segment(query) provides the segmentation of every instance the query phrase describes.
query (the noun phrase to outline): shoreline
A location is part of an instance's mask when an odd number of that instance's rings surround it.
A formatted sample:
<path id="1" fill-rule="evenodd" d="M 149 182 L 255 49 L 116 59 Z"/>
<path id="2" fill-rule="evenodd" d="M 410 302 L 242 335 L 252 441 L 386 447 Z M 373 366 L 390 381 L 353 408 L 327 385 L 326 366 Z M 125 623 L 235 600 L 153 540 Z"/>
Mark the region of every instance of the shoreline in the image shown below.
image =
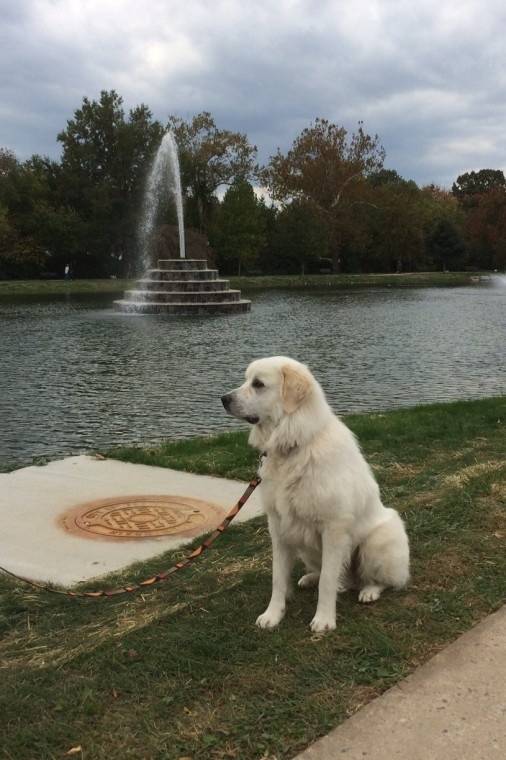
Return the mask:
<path id="1" fill-rule="evenodd" d="M 166 467 L 197 473 L 247 480 L 251 477 L 251 467 L 256 467 L 257 455 L 247 444 L 249 429 L 214 431 L 204 435 L 168 439 L 159 443 L 133 443 L 126 445 L 115 445 L 61 452 L 57 455 L 21 456 L 14 462 L 4 466 L 0 460 L 0 473 L 4 474 L 32 466 L 42 466 L 72 456 L 98 454 L 128 462 Z M 406 426 L 419 424 L 420 420 L 436 418 L 439 413 L 469 411 L 474 414 L 475 410 L 492 408 L 503 415 L 502 419 L 506 419 L 506 395 L 501 394 L 475 399 L 458 399 L 446 402 L 434 402 L 409 406 L 362 412 L 352 412 L 338 415 L 360 438 L 363 432 L 375 428 L 380 420 L 390 420 L 397 424 L 404 422 Z M 221 462 L 221 455 L 226 452 L 225 460 Z"/>
<path id="2" fill-rule="evenodd" d="M 417 442 L 418 455 L 422 460 L 426 454 L 424 446 L 431 446 L 432 440 L 445 441 L 444 448 L 451 452 L 454 438 L 471 437 L 476 434 L 476 428 L 481 426 L 484 417 L 494 420 L 496 427 L 504 425 L 506 420 L 506 394 L 474 400 L 459 400 L 443 403 L 433 403 L 387 410 L 343 415 L 338 415 L 354 433 L 366 451 L 374 443 L 374 450 L 383 449 L 389 451 L 397 447 L 396 439 L 407 436 L 407 431 L 412 430 L 410 437 Z M 169 440 L 162 443 L 111 447 L 97 451 L 101 455 L 127 462 L 173 468 L 191 472 L 248 481 L 257 465 L 258 455 L 247 443 L 249 429 L 181 439 Z M 506 441 L 502 447 L 506 457 Z"/>
<path id="3" fill-rule="evenodd" d="M 441 287 L 459 287 L 479 284 L 482 279 L 491 276 L 488 272 L 424 272 L 392 274 L 385 273 L 369 274 L 340 274 L 290 275 L 227 276 L 231 287 L 247 291 L 259 289 L 306 289 L 322 290 L 330 288 L 342 290 L 377 287 L 400 288 Z M 71 294 L 116 294 L 132 288 L 136 279 L 83 279 L 72 280 L 0 280 L 0 298 L 12 296 L 46 296 Z"/>

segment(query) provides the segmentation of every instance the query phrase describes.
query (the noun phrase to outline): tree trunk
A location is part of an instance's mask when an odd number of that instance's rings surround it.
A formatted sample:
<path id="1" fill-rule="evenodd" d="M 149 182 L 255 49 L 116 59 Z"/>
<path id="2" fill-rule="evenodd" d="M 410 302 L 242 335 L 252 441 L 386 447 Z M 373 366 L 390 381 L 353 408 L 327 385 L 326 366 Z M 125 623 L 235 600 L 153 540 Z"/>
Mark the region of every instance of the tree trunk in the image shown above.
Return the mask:
<path id="1" fill-rule="evenodd" d="M 204 231 L 204 205 L 201 197 L 197 197 L 197 206 L 199 226 L 199 232 L 203 233 Z"/>
<path id="2" fill-rule="evenodd" d="M 341 269 L 341 262 L 340 253 L 339 249 L 337 249 L 333 252 L 332 257 L 332 267 L 333 273 L 337 274 L 340 273 Z"/>

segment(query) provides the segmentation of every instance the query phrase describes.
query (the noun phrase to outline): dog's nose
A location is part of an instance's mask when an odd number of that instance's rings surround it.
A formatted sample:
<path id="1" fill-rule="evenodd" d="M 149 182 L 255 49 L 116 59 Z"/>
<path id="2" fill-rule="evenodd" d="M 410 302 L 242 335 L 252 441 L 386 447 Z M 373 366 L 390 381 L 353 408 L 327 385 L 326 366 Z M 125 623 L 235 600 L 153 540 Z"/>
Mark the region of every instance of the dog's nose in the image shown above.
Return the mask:
<path id="1" fill-rule="evenodd" d="M 231 402 L 232 402 L 232 395 L 230 394 L 226 394 L 221 397 L 221 399 L 222 403 L 225 409 L 229 410 Z"/>

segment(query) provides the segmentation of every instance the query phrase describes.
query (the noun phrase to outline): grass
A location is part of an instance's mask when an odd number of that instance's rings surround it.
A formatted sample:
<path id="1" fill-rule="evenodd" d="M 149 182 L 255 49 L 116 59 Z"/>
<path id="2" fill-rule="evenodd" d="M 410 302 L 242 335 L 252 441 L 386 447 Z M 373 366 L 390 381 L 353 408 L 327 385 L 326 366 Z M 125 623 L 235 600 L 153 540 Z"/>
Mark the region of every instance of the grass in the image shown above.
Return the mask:
<path id="1" fill-rule="evenodd" d="M 0 280 L 0 298 L 7 296 L 52 296 L 62 294 L 68 294 L 119 293 L 132 286 L 133 280 L 113 279 L 91 279 L 65 280 Z"/>
<path id="2" fill-rule="evenodd" d="M 3 758 L 20 760 L 59 759 L 74 746 L 83 748 L 73 756 L 92 759 L 201 760 L 269 760 L 289 758 L 382 692 L 504 601 L 506 582 L 506 397 L 347 418 L 380 480 L 385 501 L 403 512 L 412 544 L 412 583 L 404 593 L 386 593 L 376 606 L 360 606 L 353 594 L 344 594 L 338 604 L 338 630 L 324 637 L 311 635 L 308 626 L 315 607 L 315 591 L 297 592 L 279 629 L 273 633 L 256 630 L 253 620 L 268 602 L 270 587 L 270 545 L 264 520 L 257 519 L 227 532 L 208 555 L 168 585 L 138 596 L 100 602 L 77 602 L 39 594 L 6 578 L 0 579 L 0 730 Z M 236 433 L 142 449 L 120 449 L 108 453 L 121 459 L 244 478 L 250 476 L 257 456 L 247 448 L 245 433 Z M 174 552 L 141 565 L 109 581 L 141 577 L 166 566 L 185 552 Z"/>
<path id="3" fill-rule="evenodd" d="M 462 286 L 473 284 L 480 273 L 474 272 L 420 272 L 418 273 L 384 274 L 339 274 L 317 275 L 295 275 L 230 277 L 231 287 L 247 290 L 258 289 L 325 289 L 329 288 L 342 289 L 368 288 L 373 287 L 406 288 Z"/>
<path id="4" fill-rule="evenodd" d="M 368 287 L 403 287 L 459 286 L 472 284 L 473 280 L 479 273 L 462 272 L 458 273 L 427 272 L 423 273 L 387 274 L 295 275 L 236 277 L 230 277 L 231 287 L 245 290 L 286 288 L 303 289 L 324 289 L 330 287 L 341 289 Z M 116 279 L 84 279 L 80 280 L 0 280 L 0 298 L 8 296 L 41 295 L 51 296 L 66 293 L 74 294 L 99 293 L 117 293 L 133 287 L 136 280 Z"/>

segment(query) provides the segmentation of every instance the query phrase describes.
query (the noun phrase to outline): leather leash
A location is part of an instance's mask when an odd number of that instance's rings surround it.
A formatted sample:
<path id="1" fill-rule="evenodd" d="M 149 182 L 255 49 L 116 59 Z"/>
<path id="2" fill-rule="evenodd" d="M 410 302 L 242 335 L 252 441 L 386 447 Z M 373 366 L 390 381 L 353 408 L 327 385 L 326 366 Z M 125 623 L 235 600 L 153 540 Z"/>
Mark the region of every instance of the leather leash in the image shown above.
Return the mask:
<path id="1" fill-rule="evenodd" d="M 73 598 L 90 598 L 94 599 L 103 597 L 110 598 L 124 594 L 138 591 L 148 588 L 165 581 L 176 572 L 189 566 L 208 549 L 221 534 L 227 530 L 230 524 L 237 515 L 261 481 L 261 477 L 255 477 L 250 482 L 245 492 L 225 517 L 223 521 L 203 543 L 195 549 L 185 558 L 168 569 L 136 583 L 121 587 L 88 591 L 76 591 L 55 588 L 20 576 L 0 566 L 0 571 L 15 579 L 40 590 Z"/>

